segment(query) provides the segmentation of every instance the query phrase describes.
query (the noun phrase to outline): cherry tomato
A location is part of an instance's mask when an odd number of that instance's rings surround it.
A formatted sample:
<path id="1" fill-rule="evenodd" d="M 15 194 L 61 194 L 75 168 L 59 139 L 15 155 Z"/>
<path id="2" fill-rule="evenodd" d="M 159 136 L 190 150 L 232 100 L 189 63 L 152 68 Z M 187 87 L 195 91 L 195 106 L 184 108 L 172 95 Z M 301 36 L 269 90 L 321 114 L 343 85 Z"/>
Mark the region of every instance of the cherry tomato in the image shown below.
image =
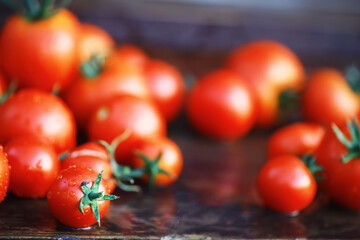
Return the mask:
<path id="1" fill-rule="evenodd" d="M 181 109 L 185 93 L 185 84 L 183 79 L 180 73 L 176 68 L 169 64 L 165 62 L 158 60 L 151 60 L 146 63 L 144 68 L 144 72 L 146 77 L 147 83 L 149 84 L 151 93 L 154 100 L 156 104 L 165 117 L 168 123 L 176 118 L 179 113 Z"/>
<path id="2" fill-rule="evenodd" d="M 109 201 L 104 201 L 101 195 L 96 197 L 96 194 L 101 192 L 108 195 L 109 191 L 106 181 L 101 179 L 101 175 L 94 171 L 88 168 L 74 167 L 70 167 L 61 171 L 54 182 L 51 185 L 47 195 L 48 204 L 51 212 L 55 218 L 65 225 L 74 228 L 82 228 L 90 226 L 97 222 L 100 223 L 100 219 L 104 216 L 108 209 L 109 205 Z M 82 203 L 87 197 L 96 205 L 98 209 L 91 207 L 90 202 L 86 202 L 81 205 L 83 213 L 79 211 L 81 201 Z M 95 216 L 98 214 L 97 219 Z M 89 192 L 93 192 L 90 195 Z M 112 200 L 116 198 L 111 198 Z"/>
<path id="3" fill-rule="evenodd" d="M 76 142 L 76 129 L 74 117 L 68 107 L 63 102 L 61 99 L 47 92 L 36 89 L 23 89 L 13 95 L 0 106 L 0 124 L 2 128 L 0 132 L 0 143 L 5 144 L 14 137 L 25 135 L 35 135 L 51 143 L 57 153 L 63 152 L 74 147 Z"/>
<path id="4" fill-rule="evenodd" d="M 178 178 L 181 172 L 183 165 L 183 159 L 181 151 L 177 145 L 171 140 L 167 138 L 149 138 L 138 142 L 137 146 L 135 148 L 135 152 L 139 153 L 144 156 L 152 162 L 161 154 L 159 161 L 157 164 L 156 171 L 153 167 L 149 172 L 145 172 L 143 179 L 147 181 L 154 181 L 150 184 L 154 184 L 158 186 L 166 186 L 171 184 L 175 182 Z M 134 154 L 132 165 L 135 168 L 142 168 L 147 166 L 146 162 L 139 157 Z M 155 172 L 160 169 L 168 174 Z M 153 176 L 153 179 L 150 177 Z"/>
<path id="5" fill-rule="evenodd" d="M 121 95 L 110 100 L 96 110 L 90 118 L 88 129 L 88 134 L 91 139 L 96 140 L 100 139 L 110 143 L 127 129 L 131 131 L 131 136 L 119 144 L 116 150 L 116 160 L 123 165 L 129 165 L 131 162 L 131 156 L 137 142 L 142 138 L 154 138 L 166 136 L 166 124 L 165 120 L 153 103 L 130 95 Z"/>
<path id="6" fill-rule="evenodd" d="M 288 89 L 299 89 L 303 83 L 304 77 L 304 69 L 299 59 L 292 51 L 282 44 L 274 41 L 264 40 L 260 41 L 254 41 L 240 46 L 231 52 L 226 62 L 227 67 L 236 71 L 243 79 L 249 83 L 254 90 L 259 106 L 257 124 L 260 127 L 270 127 L 277 123 L 279 116 L 279 96 L 282 91 Z"/>
<path id="7" fill-rule="evenodd" d="M 270 159 L 265 163 L 260 172 L 257 179 L 257 188 L 266 206 L 274 210 L 285 213 L 292 213 L 300 211 L 309 205 L 313 200 L 316 194 L 317 188 L 316 183 L 311 173 L 301 159 L 291 155 L 283 155 Z"/>
<path id="8" fill-rule="evenodd" d="M 51 17 L 42 20 L 34 21 L 30 21 L 19 15 L 12 15 L 6 22 L 3 28 L 0 40 L 0 57 L 3 70 L 6 76 L 18 82 L 18 87 L 34 87 L 49 91 L 56 89 L 60 89 L 68 84 L 73 78 L 77 70 L 77 43 L 79 24 L 78 20 L 73 14 L 66 10 L 60 10 L 58 13 Z"/>
<path id="9" fill-rule="evenodd" d="M 267 149 L 267 154 L 269 158 L 272 157 L 289 154 L 291 155 L 302 156 L 306 154 L 313 153 L 317 148 L 320 144 L 322 140 L 325 133 L 325 129 L 320 125 L 313 123 L 302 122 L 298 122 L 283 127 L 272 134 L 268 142 Z"/>
<path id="10" fill-rule="evenodd" d="M 341 124 L 348 119 L 351 119 L 357 115 L 360 109 L 359 100 L 357 93 L 353 92 L 340 72 L 334 69 L 328 68 L 324 68 L 318 70 L 311 74 L 302 95 L 302 112 L 307 120 L 316 122 L 320 124 L 329 125 L 332 123 Z"/>
<path id="11" fill-rule="evenodd" d="M 65 169 L 71 166 L 77 166 L 85 168 L 90 168 L 99 173 L 103 170 L 103 176 L 106 180 L 112 177 L 110 158 L 108 151 L 104 147 L 97 143 L 93 142 L 88 142 L 77 147 L 70 152 L 61 162 L 61 169 Z"/>
<path id="12" fill-rule="evenodd" d="M 82 63 L 89 60 L 92 56 L 96 54 L 102 57 L 106 57 L 110 55 L 115 47 L 115 42 L 113 38 L 104 30 L 96 25 L 86 23 L 82 25 L 80 30 L 79 45 L 78 47 L 79 51 L 79 62 Z"/>
<path id="13" fill-rule="evenodd" d="M 45 141 L 33 136 L 22 136 L 11 140 L 5 147 L 5 151 L 8 155 L 9 164 L 11 167 L 10 183 L 9 190 L 19 197 L 24 197 L 35 198 L 44 197 L 51 184 L 55 179 L 60 169 L 60 161 L 53 147 Z"/>
<path id="14" fill-rule="evenodd" d="M 10 168 L 8 162 L 7 155 L 4 151 L 3 146 L 0 145 L 0 203 L 3 201 L 6 196 L 7 191 L 9 186 L 10 174 Z"/>
<path id="15" fill-rule="evenodd" d="M 115 96 L 125 94 L 133 95 L 142 98 L 146 99 L 150 98 L 150 90 L 141 72 L 135 68 L 119 61 L 116 59 L 112 58 L 107 61 L 103 69 L 98 76 L 92 79 L 81 77 L 75 80 L 73 84 L 68 88 L 64 96 L 65 100 L 74 113 L 76 120 L 81 128 L 86 128 L 90 116 L 92 112 L 107 101 Z"/>
<path id="16" fill-rule="evenodd" d="M 126 62 L 134 66 L 139 69 L 143 69 L 145 65 L 148 60 L 148 57 L 144 51 L 138 47 L 135 46 L 130 44 L 121 44 L 115 51 L 115 55 L 121 59 L 121 60 Z"/>
<path id="17" fill-rule="evenodd" d="M 206 136 L 218 139 L 235 139 L 243 136 L 251 129 L 255 122 L 257 113 L 252 91 L 245 81 L 244 81 L 233 72 L 221 69 L 210 73 L 199 79 L 192 89 L 189 95 L 187 110 L 188 119 L 195 129 Z"/>

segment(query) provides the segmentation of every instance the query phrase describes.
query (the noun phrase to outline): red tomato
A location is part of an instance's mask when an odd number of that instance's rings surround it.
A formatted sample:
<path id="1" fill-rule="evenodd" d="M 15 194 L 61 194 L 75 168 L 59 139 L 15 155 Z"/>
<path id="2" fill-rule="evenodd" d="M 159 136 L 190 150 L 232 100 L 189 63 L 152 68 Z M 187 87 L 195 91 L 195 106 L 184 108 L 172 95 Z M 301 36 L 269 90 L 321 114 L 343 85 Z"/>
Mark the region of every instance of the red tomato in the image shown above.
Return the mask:
<path id="1" fill-rule="evenodd" d="M 266 40 L 256 41 L 245 44 L 237 48 L 231 52 L 226 62 L 227 67 L 234 70 L 246 81 L 251 85 L 255 92 L 259 106 L 257 124 L 260 127 L 270 127 L 277 123 L 279 115 L 279 104 L 278 100 L 281 92 L 286 89 L 297 89 L 303 84 L 304 76 L 304 69 L 298 57 L 289 49 L 280 43 Z"/>
<path id="2" fill-rule="evenodd" d="M 284 155 L 270 159 L 265 163 L 260 172 L 257 179 L 257 188 L 266 206 L 274 210 L 285 213 L 292 213 L 300 211 L 309 205 L 313 200 L 316 194 L 317 188 L 316 183 L 311 173 L 301 159 L 291 155 Z"/>
<path id="3" fill-rule="evenodd" d="M 11 167 L 10 183 L 9 190 L 19 197 L 24 197 L 35 198 L 44 197 L 51 184 L 55 179 L 60 169 L 60 162 L 54 148 L 46 142 L 34 136 L 22 136 L 11 140 L 5 147 L 5 151 L 8 155 L 9 164 Z"/>
<path id="4" fill-rule="evenodd" d="M 0 42 L 0 57 L 3 70 L 6 76 L 17 81 L 20 87 L 34 87 L 49 91 L 56 89 L 60 89 L 68 84 L 74 78 L 77 68 L 77 42 L 79 23 L 75 16 L 67 10 L 61 10 L 52 17 L 37 21 L 32 22 L 19 15 L 15 15 L 9 18 L 3 27 Z"/>
<path id="5" fill-rule="evenodd" d="M 5 80 L 1 73 L 0 74 L 0 99 L 1 97 L 6 91 L 6 85 Z"/>
<path id="6" fill-rule="evenodd" d="M 154 184 L 158 186 L 166 186 L 171 184 L 175 182 L 178 178 L 181 172 L 183 164 L 183 160 L 181 151 L 178 146 L 174 142 L 167 138 L 153 138 L 140 141 L 135 148 L 135 152 L 139 153 L 143 155 L 153 162 L 159 155 L 161 152 L 161 157 L 159 161 L 155 166 L 159 166 L 154 168 L 150 168 L 149 173 L 146 169 L 143 179 L 150 182 L 150 184 Z M 134 156 L 133 159 L 132 166 L 136 168 L 143 168 L 149 167 L 139 156 Z M 167 174 L 156 172 L 160 169 L 168 173 Z M 152 175 L 153 179 L 150 179 Z"/>
<path id="7" fill-rule="evenodd" d="M 81 26 L 80 32 L 79 43 L 78 50 L 79 48 L 79 62 L 82 63 L 89 60 L 92 56 L 96 54 L 102 57 L 106 57 L 110 55 L 113 50 L 115 46 L 115 42 L 113 38 L 104 30 L 96 25 L 86 23 Z"/>
<path id="8" fill-rule="evenodd" d="M 143 68 L 148 60 L 148 57 L 145 52 L 141 49 L 133 45 L 129 44 L 121 44 L 115 51 L 115 55 L 121 59 L 121 60 L 126 62 L 134 66 L 139 69 L 143 69 Z"/>
<path id="9" fill-rule="evenodd" d="M 357 115 L 360 109 L 359 100 L 357 93 L 353 92 L 340 72 L 334 69 L 328 68 L 320 69 L 311 74 L 302 95 L 302 112 L 307 120 L 316 122 L 320 124 L 329 125 L 332 123 L 341 124 L 348 119 L 351 119 Z"/>
<path id="10" fill-rule="evenodd" d="M 251 129 L 255 122 L 256 118 L 256 108 L 253 96 L 250 87 L 239 77 L 233 72 L 226 70 L 217 70 L 206 75 L 199 79 L 191 91 L 188 99 L 187 114 L 191 124 L 201 133 L 206 136 L 218 139 L 235 139 L 243 136 Z"/>
<path id="11" fill-rule="evenodd" d="M 320 125 L 312 123 L 302 122 L 298 122 L 283 127 L 272 134 L 268 142 L 267 149 L 267 154 L 269 158 L 272 157 L 289 154 L 290 155 L 302 156 L 306 154 L 313 153 L 317 148 L 321 142 L 325 133 L 325 129 Z"/>
<path id="12" fill-rule="evenodd" d="M 80 212 L 79 207 L 80 203 L 83 201 L 85 194 L 89 196 L 88 192 L 98 193 L 103 192 L 103 194 L 108 194 L 109 192 L 106 181 L 101 179 L 101 175 L 94 171 L 88 168 L 71 167 L 61 171 L 54 182 L 51 185 L 47 195 L 48 204 L 51 212 L 55 218 L 65 225 L 74 228 L 82 228 L 90 226 L 97 222 L 100 224 L 100 219 L 104 216 L 108 209 L 109 205 L 109 201 L 105 201 L 99 196 L 94 196 L 93 201 L 98 207 L 98 220 L 95 216 L 96 214 L 94 210 L 88 203 L 82 207 L 83 213 Z M 85 182 L 86 187 L 81 185 Z M 114 195 L 111 200 L 115 199 Z M 83 188 L 87 188 L 84 192 Z"/>
<path id="13" fill-rule="evenodd" d="M 185 93 L 185 83 L 180 73 L 176 68 L 169 64 L 165 62 L 157 60 L 151 60 L 146 63 L 144 68 L 144 72 L 146 77 L 147 83 L 149 84 L 151 93 L 154 100 L 156 104 L 165 117 L 168 123 L 176 118 L 179 113 L 181 109 Z"/>
<path id="14" fill-rule="evenodd" d="M 93 111 L 110 99 L 118 95 L 127 94 L 146 99 L 150 98 L 150 90 L 142 74 L 138 69 L 111 58 L 105 64 L 104 68 L 98 76 L 92 80 L 85 77 L 81 77 L 75 80 L 73 84 L 68 88 L 64 96 L 65 100 L 74 113 L 77 121 L 80 127 L 86 128 L 90 116 Z"/>
<path id="15" fill-rule="evenodd" d="M 3 201 L 6 196 L 7 191 L 9 186 L 10 174 L 10 168 L 8 162 L 7 155 L 4 151 L 3 146 L 0 145 L 0 203 Z"/>
<path id="16" fill-rule="evenodd" d="M 104 147 L 97 143 L 93 142 L 88 142 L 73 149 L 61 162 L 61 169 L 65 169 L 71 166 L 76 166 L 86 168 L 90 168 L 99 173 L 103 170 L 103 176 L 106 180 L 112 177 L 110 158 L 108 151 Z"/>
<path id="17" fill-rule="evenodd" d="M 14 137 L 25 135 L 35 135 L 51 143 L 58 154 L 74 147 L 76 142 L 76 129 L 74 117 L 68 107 L 63 102 L 61 99 L 47 92 L 36 89 L 23 89 L 13 95 L 0 106 L 0 126 L 2 126 L 0 133 L 0 143 L 5 144 Z"/>
<path id="18" fill-rule="evenodd" d="M 127 129 L 131 130 L 131 136 L 119 144 L 116 151 L 116 158 L 120 165 L 130 165 L 132 152 L 137 142 L 142 138 L 154 138 L 166 136 L 166 125 L 165 121 L 155 105 L 148 101 L 143 100 L 133 96 L 127 95 L 121 95 L 110 100 L 95 111 L 90 118 L 88 129 L 88 134 L 91 139 L 95 140 L 102 139 L 109 143 L 110 143 Z"/>

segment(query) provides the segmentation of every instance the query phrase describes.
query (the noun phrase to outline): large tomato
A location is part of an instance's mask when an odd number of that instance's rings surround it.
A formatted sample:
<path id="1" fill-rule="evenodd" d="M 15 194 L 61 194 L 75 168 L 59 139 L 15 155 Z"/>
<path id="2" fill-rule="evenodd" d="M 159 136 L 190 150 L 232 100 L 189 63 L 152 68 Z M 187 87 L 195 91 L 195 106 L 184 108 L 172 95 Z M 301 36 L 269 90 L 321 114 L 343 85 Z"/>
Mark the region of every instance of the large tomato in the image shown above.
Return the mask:
<path id="1" fill-rule="evenodd" d="M 82 76 L 75 80 L 73 84 L 69 86 L 64 95 L 65 100 L 74 113 L 76 119 L 80 127 L 85 128 L 91 113 L 108 100 L 118 95 L 127 94 L 143 98 L 150 98 L 150 90 L 140 70 L 114 57 L 112 57 L 106 61 L 102 70 L 100 70 L 99 75 L 93 78 Z"/>
<path id="2" fill-rule="evenodd" d="M 187 110 L 187 116 L 194 128 L 204 135 L 210 137 L 218 139 L 235 139 L 243 136 L 251 129 L 255 122 L 257 114 L 254 98 L 251 90 L 247 83 L 240 78 L 235 72 L 221 69 L 210 73 L 202 77 L 198 81 L 193 87 L 189 95 Z"/>
<path id="3" fill-rule="evenodd" d="M 302 122 L 298 122 L 290 125 L 285 126 L 273 133 L 269 139 L 267 147 L 267 153 L 268 157 L 273 157 L 286 154 L 295 155 L 300 157 L 306 154 L 313 153 L 317 149 L 321 142 L 325 133 L 325 129 L 320 125 L 313 123 Z"/>
<path id="4" fill-rule="evenodd" d="M 0 145 L 0 203 L 3 201 L 6 196 L 9 185 L 10 175 L 10 170 L 7 157 L 7 154 L 5 153 L 2 145 Z"/>
<path id="5" fill-rule="evenodd" d="M 60 169 L 60 162 L 57 154 L 52 146 L 43 140 L 33 136 L 24 136 L 12 139 L 9 143 L 5 145 L 5 151 L 8 155 L 9 164 L 11 167 L 10 183 L 9 190 L 17 196 L 35 198 L 44 197 L 51 184 L 55 179 Z"/>
<path id="6" fill-rule="evenodd" d="M 156 104 L 165 117 L 168 122 L 169 122 L 175 119 L 179 113 L 181 109 L 185 93 L 185 83 L 179 71 L 173 66 L 165 62 L 158 60 L 151 60 L 146 63 L 144 68 L 144 72 L 147 82 L 149 85 L 152 96 Z"/>
<path id="7" fill-rule="evenodd" d="M 307 120 L 316 122 L 321 124 L 328 125 L 332 123 L 341 124 L 348 119 L 351 119 L 359 113 L 360 107 L 359 97 L 357 95 L 350 87 L 341 73 L 334 69 L 328 68 L 319 69 L 311 74 L 302 94 L 302 100 L 301 105 L 304 116 Z"/>
<path id="8" fill-rule="evenodd" d="M 309 205 L 315 197 L 317 189 L 316 183 L 311 173 L 301 159 L 291 155 L 284 155 L 269 159 L 262 168 L 257 179 L 257 188 L 266 206 L 267 206 L 274 210 L 285 213 L 292 213 L 300 211 Z"/>
<path id="9" fill-rule="evenodd" d="M 35 135 L 48 141 L 53 145 L 57 153 L 61 153 L 74 147 L 76 142 L 76 127 L 74 118 L 69 108 L 65 105 L 61 99 L 45 91 L 36 89 L 23 89 L 13 95 L 0 106 L 0 124 L 1 128 L 0 135 L 0 143 L 5 144 L 14 137 L 25 135 Z"/>
<path id="10" fill-rule="evenodd" d="M 81 26 L 80 31 L 79 42 L 78 46 L 79 56 L 79 62 L 82 63 L 91 59 L 92 56 L 96 54 L 101 57 L 106 57 L 110 55 L 115 47 L 115 41 L 106 31 L 99 27 L 92 24 L 86 23 Z"/>
<path id="11" fill-rule="evenodd" d="M 131 131 L 131 136 L 119 144 L 116 151 L 116 158 L 119 163 L 123 165 L 129 165 L 134 147 L 141 138 L 154 138 L 166 136 L 166 121 L 153 103 L 130 95 L 121 95 L 110 100 L 101 106 L 91 115 L 88 127 L 88 134 L 91 139 L 96 140 L 100 139 L 110 143 L 117 137 L 121 135 L 127 129 Z"/>
<path id="12" fill-rule="evenodd" d="M 41 20 L 30 21 L 19 15 L 13 15 L 8 19 L 3 27 L 0 39 L 0 56 L 2 68 L 6 76 L 13 80 L 18 82 L 19 87 L 34 87 L 49 91 L 58 90 L 67 85 L 73 78 L 77 69 L 77 42 L 79 23 L 77 19 L 73 14 L 66 10 L 61 10 L 52 17 Z"/>
<path id="13" fill-rule="evenodd" d="M 279 96 L 282 91 L 288 89 L 297 89 L 303 84 L 304 76 L 304 69 L 298 57 L 288 48 L 282 44 L 274 41 L 263 40 L 252 42 L 242 45 L 231 52 L 227 59 L 226 64 L 227 67 L 234 70 L 246 81 L 251 85 L 255 92 L 259 107 L 257 123 L 258 127 L 270 127 L 277 123 L 279 116 Z"/>

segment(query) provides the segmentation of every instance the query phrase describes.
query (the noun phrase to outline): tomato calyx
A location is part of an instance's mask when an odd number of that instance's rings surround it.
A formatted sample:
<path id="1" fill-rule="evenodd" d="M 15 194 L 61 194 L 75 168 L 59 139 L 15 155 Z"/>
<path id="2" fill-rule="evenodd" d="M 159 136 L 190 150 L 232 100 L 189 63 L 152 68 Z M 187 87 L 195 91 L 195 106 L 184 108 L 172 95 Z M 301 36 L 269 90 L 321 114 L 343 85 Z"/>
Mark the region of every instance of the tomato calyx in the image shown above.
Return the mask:
<path id="1" fill-rule="evenodd" d="M 106 141 L 102 140 L 98 140 L 97 142 L 105 148 L 108 152 L 110 156 L 110 161 L 113 175 L 116 180 L 117 186 L 124 191 L 130 192 L 140 192 L 141 190 L 140 186 L 133 185 L 134 181 L 133 176 L 137 176 L 137 173 L 133 173 L 133 170 L 128 166 L 123 166 L 117 163 L 115 157 L 115 151 L 118 145 L 129 137 L 131 133 L 131 131 L 127 129 L 121 135 L 116 138 L 109 145 Z M 123 182 L 128 182 L 132 185 L 129 185 Z"/>
<path id="2" fill-rule="evenodd" d="M 164 174 L 170 177 L 172 177 L 172 175 L 160 168 L 158 164 L 162 156 L 162 153 L 158 153 L 160 154 L 154 159 L 151 159 L 146 156 L 139 151 L 135 151 L 134 154 L 138 157 L 144 162 L 145 166 L 142 168 L 136 169 L 137 171 L 138 176 L 136 177 L 140 177 L 146 174 L 150 177 L 148 183 L 150 188 L 154 188 L 155 184 L 155 180 L 158 174 Z"/>
<path id="3" fill-rule="evenodd" d="M 86 195 L 80 200 L 79 207 L 79 211 L 83 214 L 85 213 L 84 212 L 83 208 L 88 205 L 90 205 L 94 215 L 100 227 L 100 216 L 98 204 L 98 201 L 114 200 L 119 198 L 118 196 L 112 195 L 106 195 L 105 196 L 103 192 L 98 192 L 100 184 L 102 177 L 103 171 L 101 171 L 98 175 L 92 187 L 90 189 L 87 185 L 90 183 L 86 181 L 85 181 L 81 183 L 81 188 L 83 192 Z"/>
<path id="4" fill-rule="evenodd" d="M 11 0 L 2 0 L 5 5 L 6 5 L 15 12 L 17 12 L 24 16 L 26 19 L 32 22 L 42 20 L 50 17 L 56 14 L 59 10 L 60 9 L 65 7 L 72 1 L 70 0 L 63 0 L 57 5 L 55 4 L 55 0 L 45 0 L 41 3 L 37 0 L 26 0 L 24 5 L 15 1 Z"/>
<path id="5" fill-rule="evenodd" d="M 342 164 L 343 163 L 347 163 L 356 158 L 360 158 L 360 133 L 357 121 L 355 119 L 352 121 L 348 120 L 346 121 L 348 130 L 349 130 L 351 139 L 348 139 L 341 130 L 340 130 L 336 124 L 332 124 L 332 128 L 338 140 L 348 149 L 348 153 L 345 156 L 341 157 Z"/>
<path id="6" fill-rule="evenodd" d="M 80 69 L 81 74 L 86 78 L 90 80 L 93 79 L 95 79 L 102 71 L 104 67 L 105 59 L 105 58 L 97 54 L 95 54 L 87 61 L 81 64 Z"/>
<path id="7" fill-rule="evenodd" d="M 360 73 L 359 69 L 354 65 L 356 64 L 352 64 L 352 65 L 346 68 L 345 73 L 345 78 L 347 81 L 350 87 L 355 93 L 360 94 Z"/>
<path id="8" fill-rule="evenodd" d="M 306 154 L 302 156 L 301 159 L 307 167 L 314 177 L 317 182 L 321 181 L 323 179 L 323 175 L 319 175 L 324 169 L 324 168 L 316 163 L 316 158 L 314 155 L 310 154 Z"/>
<path id="9" fill-rule="evenodd" d="M 296 91 L 295 89 L 289 88 L 280 92 L 278 99 L 278 108 L 279 106 L 281 116 L 286 119 L 286 117 L 288 117 L 295 118 L 297 113 L 299 112 L 300 101 L 301 91 Z"/>
<path id="10" fill-rule="evenodd" d="M 17 87 L 17 83 L 13 81 L 12 81 L 9 85 L 6 91 L 0 98 L 0 105 L 1 105 L 15 92 Z"/>

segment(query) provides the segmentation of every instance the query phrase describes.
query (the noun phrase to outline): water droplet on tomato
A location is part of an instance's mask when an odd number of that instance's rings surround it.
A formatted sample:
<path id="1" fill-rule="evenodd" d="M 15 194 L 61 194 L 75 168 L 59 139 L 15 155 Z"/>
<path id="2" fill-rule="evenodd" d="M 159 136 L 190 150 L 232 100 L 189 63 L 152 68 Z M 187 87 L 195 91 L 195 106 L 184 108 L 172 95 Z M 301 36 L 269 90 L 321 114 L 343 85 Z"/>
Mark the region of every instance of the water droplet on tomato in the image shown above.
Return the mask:
<path id="1" fill-rule="evenodd" d="M 74 191 L 70 191 L 69 194 L 70 197 L 74 197 L 75 196 L 75 192 Z"/>
<path id="2" fill-rule="evenodd" d="M 68 186 L 74 186 L 78 183 L 74 180 L 71 180 L 68 184 Z"/>
<path id="3" fill-rule="evenodd" d="M 64 177 L 62 175 L 58 175 L 56 179 L 59 180 L 60 180 Z"/>

